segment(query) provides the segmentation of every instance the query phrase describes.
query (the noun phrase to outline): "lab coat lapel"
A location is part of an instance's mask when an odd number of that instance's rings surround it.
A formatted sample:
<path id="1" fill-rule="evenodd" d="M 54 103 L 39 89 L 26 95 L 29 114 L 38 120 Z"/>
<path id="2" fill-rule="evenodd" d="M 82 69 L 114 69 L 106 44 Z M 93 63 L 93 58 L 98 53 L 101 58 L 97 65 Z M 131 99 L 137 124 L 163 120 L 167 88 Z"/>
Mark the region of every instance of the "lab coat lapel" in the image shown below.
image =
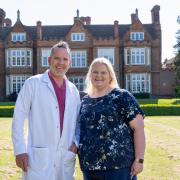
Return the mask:
<path id="1" fill-rule="evenodd" d="M 46 83 L 47 83 L 47 87 L 48 87 L 55 97 L 56 97 L 55 91 L 51 81 L 48 74 L 48 70 L 44 73 L 43 78 L 43 82 Z"/>

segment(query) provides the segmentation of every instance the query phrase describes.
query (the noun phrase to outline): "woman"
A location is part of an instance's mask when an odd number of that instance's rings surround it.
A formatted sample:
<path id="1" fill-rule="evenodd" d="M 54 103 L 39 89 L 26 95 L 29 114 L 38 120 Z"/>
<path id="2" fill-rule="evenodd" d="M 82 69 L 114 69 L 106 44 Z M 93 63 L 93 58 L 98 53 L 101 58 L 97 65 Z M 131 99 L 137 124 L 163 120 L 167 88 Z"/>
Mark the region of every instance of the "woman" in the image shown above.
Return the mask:
<path id="1" fill-rule="evenodd" d="M 87 95 L 83 97 L 80 113 L 80 132 L 79 155 L 80 164 L 83 174 L 84 180 L 122 180 L 137 179 L 136 175 L 143 170 L 143 164 L 145 145 L 144 125 L 143 118 L 144 114 L 138 105 L 134 97 L 127 91 L 119 88 L 115 74 L 115 73 L 111 64 L 106 58 L 97 58 L 91 63 L 86 80 L 87 90 L 86 88 Z"/>

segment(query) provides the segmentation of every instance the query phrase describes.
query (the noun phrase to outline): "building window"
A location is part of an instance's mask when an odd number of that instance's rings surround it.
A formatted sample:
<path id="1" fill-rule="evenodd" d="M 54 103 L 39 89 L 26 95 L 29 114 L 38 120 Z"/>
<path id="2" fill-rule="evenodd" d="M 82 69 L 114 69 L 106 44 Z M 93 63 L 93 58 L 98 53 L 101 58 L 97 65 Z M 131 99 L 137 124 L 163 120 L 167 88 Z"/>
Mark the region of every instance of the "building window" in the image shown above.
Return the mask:
<path id="1" fill-rule="evenodd" d="M 125 48 L 125 64 L 128 65 L 149 65 L 150 61 L 150 48 Z"/>
<path id="2" fill-rule="evenodd" d="M 72 33 L 71 36 L 71 41 L 85 41 L 85 33 Z"/>
<path id="3" fill-rule="evenodd" d="M 11 33 L 11 41 L 15 42 L 19 41 L 20 42 L 26 41 L 26 33 Z"/>
<path id="4" fill-rule="evenodd" d="M 77 50 L 75 51 L 71 51 L 71 56 L 72 62 L 71 66 L 75 68 L 81 68 L 86 67 L 87 61 L 87 57 L 86 53 L 87 54 L 85 50 Z"/>
<path id="5" fill-rule="evenodd" d="M 8 95 L 12 93 L 19 93 L 19 92 L 21 89 L 26 79 L 30 77 L 31 76 L 21 75 L 9 75 L 11 76 L 7 76 L 6 79 L 6 94 Z"/>
<path id="6" fill-rule="evenodd" d="M 98 53 L 97 51 L 98 57 L 104 57 L 108 59 L 109 59 L 113 66 L 114 64 L 114 48 L 98 48 Z"/>
<path id="7" fill-rule="evenodd" d="M 130 35 L 130 40 L 135 41 L 143 41 L 144 39 L 144 32 L 131 32 Z"/>
<path id="8" fill-rule="evenodd" d="M 41 59 L 42 68 L 43 67 L 48 67 L 49 66 L 48 62 L 48 58 L 50 55 L 51 49 L 42 49 L 41 54 L 42 54 Z"/>
<path id="9" fill-rule="evenodd" d="M 85 86 L 85 81 L 84 77 L 69 77 L 69 80 L 73 83 L 75 84 L 79 91 L 83 91 Z"/>
<path id="10" fill-rule="evenodd" d="M 7 67 L 11 67 L 11 66 L 15 67 L 15 66 L 17 67 L 24 66 L 22 67 L 27 66 L 29 66 L 27 67 L 31 66 L 32 62 L 32 50 L 24 49 L 10 49 L 8 50 L 7 51 L 7 60 L 6 58 L 7 64 L 6 62 Z"/>
<path id="11" fill-rule="evenodd" d="M 126 74 L 126 89 L 132 92 L 133 93 L 140 93 L 145 92 L 149 93 L 150 91 L 150 74 L 145 73 L 139 74 L 141 73 L 136 74 L 132 73 L 132 74 L 130 73 L 128 74 Z"/>

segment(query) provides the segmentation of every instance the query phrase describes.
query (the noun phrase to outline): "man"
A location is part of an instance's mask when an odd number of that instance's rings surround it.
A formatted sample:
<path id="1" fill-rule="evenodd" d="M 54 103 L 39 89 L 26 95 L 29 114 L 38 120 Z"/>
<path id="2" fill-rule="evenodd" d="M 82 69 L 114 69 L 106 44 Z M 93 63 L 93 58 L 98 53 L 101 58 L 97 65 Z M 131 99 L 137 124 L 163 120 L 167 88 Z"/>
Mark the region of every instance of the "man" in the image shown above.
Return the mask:
<path id="1" fill-rule="evenodd" d="M 19 94 L 16 102 L 12 125 L 12 139 L 14 147 L 14 153 L 16 157 L 16 163 L 23 171 L 23 179 L 28 180 L 70 180 L 74 179 L 73 177 L 75 161 L 75 154 L 77 150 L 76 146 L 77 146 L 75 131 L 77 117 L 79 110 L 80 100 L 78 91 L 74 84 L 67 80 L 65 75 L 70 66 L 71 61 L 70 58 L 70 50 L 66 42 L 60 42 L 52 47 L 50 56 L 48 60 L 50 68 L 43 74 L 33 76 L 26 81 Z M 24 137 L 24 125 L 25 119 L 28 119 L 28 141 L 27 146 Z"/>

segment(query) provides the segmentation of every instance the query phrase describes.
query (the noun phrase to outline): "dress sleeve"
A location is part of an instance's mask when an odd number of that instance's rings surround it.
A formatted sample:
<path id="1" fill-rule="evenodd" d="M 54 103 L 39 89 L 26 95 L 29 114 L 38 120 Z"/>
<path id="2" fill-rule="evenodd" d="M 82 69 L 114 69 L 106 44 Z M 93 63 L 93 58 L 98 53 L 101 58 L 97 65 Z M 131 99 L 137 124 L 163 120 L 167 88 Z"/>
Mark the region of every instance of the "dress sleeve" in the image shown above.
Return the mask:
<path id="1" fill-rule="evenodd" d="M 129 92 L 128 91 L 124 91 L 123 94 L 123 101 L 122 99 L 124 110 L 124 114 L 127 122 L 131 121 L 132 120 L 136 117 L 136 115 L 140 114 L 144 117 L 145 116 L 144 113 L 140 107 L 137 101 L 133 95 Z"/>

